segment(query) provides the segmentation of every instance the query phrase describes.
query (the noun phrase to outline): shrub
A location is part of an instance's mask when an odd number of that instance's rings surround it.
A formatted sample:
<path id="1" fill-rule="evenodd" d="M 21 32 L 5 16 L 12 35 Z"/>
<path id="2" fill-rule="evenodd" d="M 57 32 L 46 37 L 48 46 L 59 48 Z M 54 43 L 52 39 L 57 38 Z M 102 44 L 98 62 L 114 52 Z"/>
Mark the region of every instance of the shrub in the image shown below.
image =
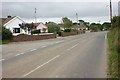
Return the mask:
<path id="1" fill-rule="evenodd" d="M 60 36 L 61 36 L 61 32 L 56 33 Z"/>
<path id="2" fill-rule="evenodd" d="M 60 31 L 60 26 L 57 24 L 53 22 L 50 22 L 47 24 L 48 28 L 48 32 L 51 33 L 59 33 Z"/>
<path id="3" fill-rule="evenodd" d="M 71 29 L 65 29 L 64 32 L 71 32 Z"/>
<path id="4" fill-rule="evenodd" d="M 77 32 L 79 31 L 75 29 L 71 29 L 71 32 Z"/>
<path id="5" fill-rule="evenodd" d="M 20 34 L 17 36 L 24 35 L 29 35 L 27 34 Z"/>
<path id="6" fill-rule="evenodd" d="M 32 33 L 30 34 L 40 34 L 42 32 L 39 30 L 35 30 L 30 32 Z"/>
<path id="7" fill-rule="evenodd" d="M 10 30 L 5 28 L 6 27 L 2 27 L 2 40 L 10 40 L 14 37 L 13 36 Z"/>

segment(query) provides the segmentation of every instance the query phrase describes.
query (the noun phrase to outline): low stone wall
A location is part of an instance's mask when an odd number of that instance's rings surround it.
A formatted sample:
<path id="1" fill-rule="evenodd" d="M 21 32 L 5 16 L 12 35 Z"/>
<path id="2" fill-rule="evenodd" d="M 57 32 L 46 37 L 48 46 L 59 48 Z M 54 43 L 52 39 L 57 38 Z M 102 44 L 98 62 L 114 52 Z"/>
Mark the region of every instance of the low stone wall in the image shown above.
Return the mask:
<path id="1" fill-rule="evenodd" d="M 61 36 L 63 37 L 68 36 L 75 35 L 79 34 L 76 32 L 61 32 Z"/>
<path id="2" fill-rule="evenodd" d="M 42 40 L 47 39 L 56 38 L 56 34 L 49 34 L 45 35 L 21 35 L 13 37 L 12 42 L 16 42 L 29 41 Z"/>
<path id="3" fill-rule="evenodd" d="M 82 34 L 85 33 L 85 30 L 82 30 L 78 31 L 78 34 Z"/>

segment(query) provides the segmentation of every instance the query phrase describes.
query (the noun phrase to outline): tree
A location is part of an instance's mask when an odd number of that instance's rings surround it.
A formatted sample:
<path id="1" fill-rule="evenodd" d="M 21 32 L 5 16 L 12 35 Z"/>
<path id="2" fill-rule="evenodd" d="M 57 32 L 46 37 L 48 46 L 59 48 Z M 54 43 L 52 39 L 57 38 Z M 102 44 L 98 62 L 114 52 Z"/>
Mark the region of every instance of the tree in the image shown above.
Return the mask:
<path id="1" fill-rule="evenodd" d="M 90 25 L 90 29 L 94 31 L 102 31 L 103 29 L 102 25 L 98 23 L 91 23 Z"/>
<path id="2" fill-rule="evenodd" d="M 107 22 L 104 22 L 102 25 L 104 30 L 108 30 L 111 26 L 111 23 Z"/>
<path id="3" fill-rule="evenodd" d="M 85 25 L 88 29 L 89 31 L 90 27 L 90 23 L 89 22 L 85 22 Z"/>
<path id="4" fill-rule="evenodd" d="M 98 30 L 101 31 L 103 30 L 103 26 L 99 23 L 95 25 L 97 25 L 98 26 Z"/>
<path id="5" fill-rule="evenodd" d="M 85 23 L 84 20 L 78 20 L 80 24 L 84 24 Z"/>
<path id="6" fill-rule="evenodd" d="M 18 25 L 23 29 L 23 31 L 24 29 L 26 33 L 28 30 L 28 33 L 32 33 L 31 32 L 34 27 L 34 23 L 28 24 L 30 23 L 23 23 Z"/>
<path id="7" fill-rule="evenodd" d="M 71 20 L 66 17 L 63 17 L 62 19 L 64 28 L 70 28 L 73 24 Z"/>
<path id="8" fill-rule="evenodd" d="M 89 31 L 90 23 L 88 22 L 83 21 L 85 20 L 79 20 L 79 24 L 84 26 L 88 28 Z"/>
<path id="9" fill-rule="evenodd" d="M 2 29 L 2 40 L 10 40 L 14 37 L 13 36 L 10 30 L 8 29 L 7 29 L 1 25 L 0 26 Z"/>
<path id="10" fill-rule="evenodd" d="M 98 31 L 98 29 L 96 25 L 96 23 L 91 23 L 90 25 L 90 29 L 93 31 Z"/>
<path id="11" fill-rule="evenodd" d="M 51 33 L 59 33 L 60 31 L 60 26 L 57 24 L 53 22 L 48 22 L 47 24 L 48 28 L 48 32 Z"/>
<path id="12" fill-rule="evenodd" d="M 112 23 L 112 28 L 117 27 L 119 27 L 120 29 L 120 16 L 115 16 L 114 18 L 113 16 Z"/>

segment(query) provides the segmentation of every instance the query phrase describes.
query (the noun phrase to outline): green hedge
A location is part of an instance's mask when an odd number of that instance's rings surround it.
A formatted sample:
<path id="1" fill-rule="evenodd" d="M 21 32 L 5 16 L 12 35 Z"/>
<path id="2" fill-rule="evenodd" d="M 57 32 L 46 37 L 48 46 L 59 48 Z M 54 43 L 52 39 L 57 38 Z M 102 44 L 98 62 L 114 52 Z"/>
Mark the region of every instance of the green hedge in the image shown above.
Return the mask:
<path id="1" fill-rule="evenodd" d="M 117 30 L 119 29 L 116 28 L 114 29 L 109 31 L 108 34 L 108 48 L 109 46 L 108 58 L 109 62 L 108 63 L 108 76 L 111 78 L 117 78 L 118 76 L 118 49 L 117 51 L 118 47 L 117 49 L 118 37 L 118 31 Z"/>
<path id="2" fill-rule="evenodd" d="M 120 43 L 119 45 L 120 41 L 120 16 L 116 16 L 114 17 L 113 18 L 112 23 L 112 27 L 109 31 L 107 36 L 108 38 L 108 52 L 109 50 L 108 55 L 108 77 L 113 78 L 120 78 Z"/>
<path id="3" fill-rule="evenodd" d="M 71 29 L 65 29 L 64 32 L 71 32 Z"/>
<path id="4" fill-rule="evenodd" d="M 32 33 L 30 34 L 40 34 L 42 32 L 39 30 L 35 30 L 30 32 Z"/>
<path id="5" fill-rule="evenodd" d="M 13 36 L 10 30 L 5 28 L 6 27 L 2 27 L 2 40 L 10 40 L 14 37 Z"/>
<path id="6" fill-rule="evenodd" d="M 78 30 L 74 29 L 65 29 L 64 32 L 78 32 Z"/>

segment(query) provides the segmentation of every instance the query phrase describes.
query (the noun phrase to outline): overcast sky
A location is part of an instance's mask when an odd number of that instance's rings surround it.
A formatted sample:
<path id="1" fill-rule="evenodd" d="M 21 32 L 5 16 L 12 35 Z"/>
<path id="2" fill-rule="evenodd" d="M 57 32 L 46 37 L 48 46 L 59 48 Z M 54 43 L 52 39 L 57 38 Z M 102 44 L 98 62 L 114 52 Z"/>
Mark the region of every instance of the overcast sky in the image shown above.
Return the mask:
<path id="1" fill-rule="evenodd" d="M 86 21 L 93 22 L 99 22 L 109 21 L 109 0 L 104 1 L 102 0 L 78 0 L 80 1 L 76 0 L 50 0 L 52 1 L 44 0 L 40 1 L 36 0 L 18 0 L 5 0 L 3 1 L 2 2 L 2 17 L 6 17 L 7 15 L 18 16 L 19 16 L 25 20 L 25 21 L 30 22 L 34 22 L 34 19 L 35 13 L 34 9 L 37 8 L 37 21 L 40 22 L 44 22 L 53 21 L 58 23 L 61 22 L 61 18 L 66 16 L 67 17 L 71 19 L 71 20 L 75 22 L 76 20 L 76 13 L 78 13 L 79 20 L 80 19 L 82 19 Z M 118 15 L 118 1 L 120 0 L 114 0 L 112 4 L 113 4 L 113 15 Z"/>

